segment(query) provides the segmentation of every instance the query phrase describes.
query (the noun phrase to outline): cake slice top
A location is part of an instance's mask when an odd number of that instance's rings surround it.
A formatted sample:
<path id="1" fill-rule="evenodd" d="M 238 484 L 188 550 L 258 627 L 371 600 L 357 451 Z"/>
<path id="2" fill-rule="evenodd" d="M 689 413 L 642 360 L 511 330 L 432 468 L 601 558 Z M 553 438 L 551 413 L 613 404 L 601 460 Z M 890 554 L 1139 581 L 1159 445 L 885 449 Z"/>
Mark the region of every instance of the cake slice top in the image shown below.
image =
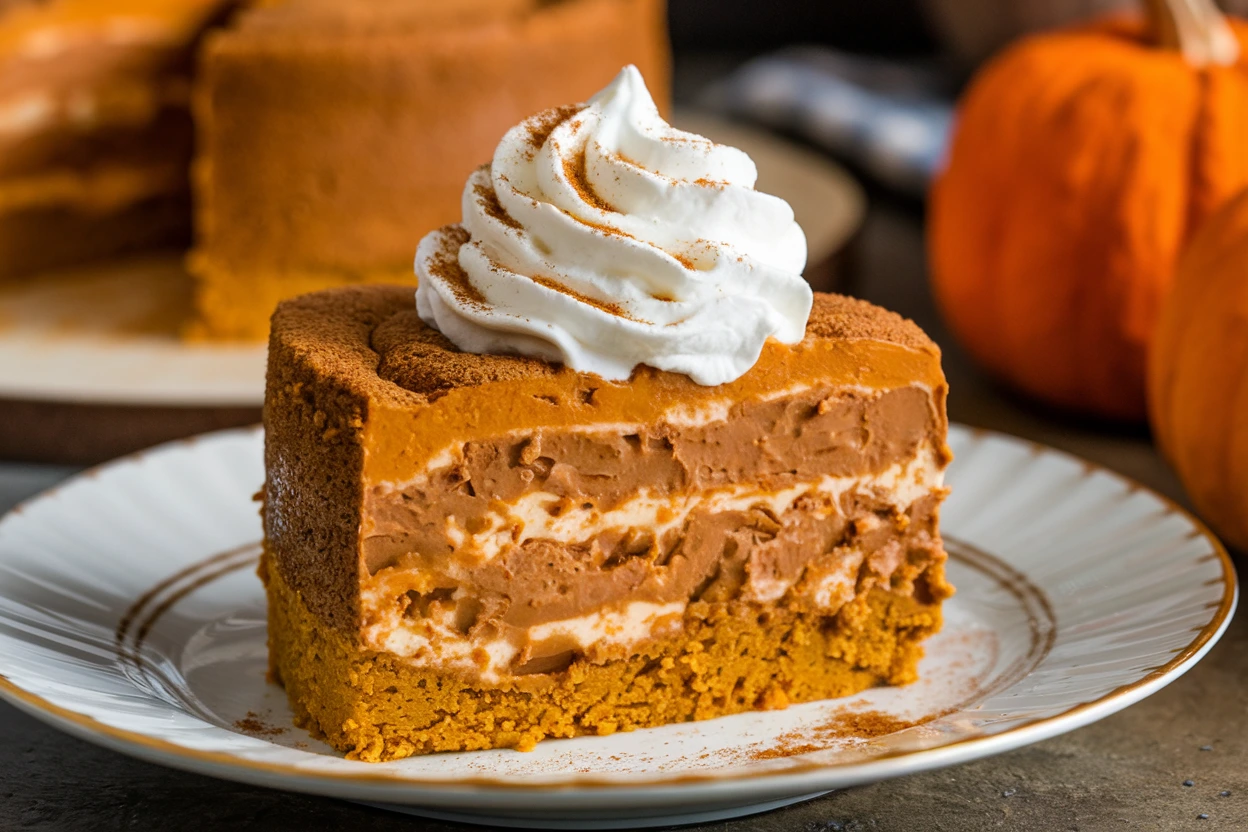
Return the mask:
<path id="1" fill-rule="evenodd" d="M 423 322 L 412 305 L 412 287 L 394 286 L 341 287 L 283 301 L 272 319 L 273 346 L 294 352 L 321 376 L 371 399 L 401 407 L 418 407 L 453 390 L 506 382 L 522 382 L 571 374 L 597 380 L 601 384 L 628 384 L 607 382 L 539 359 L 509 355 L 480 355 L 461 351 L 439 332 Z M 869 369 L 856 365 L 854 344 L 867 342 L 892 358 L 899 381 L 943 384 L 939 348 L 915 323 L 869 302 L 836 294 L 816 293 L 804 340 L 795 346 L 768 342 L 759 364 L 769 364 L 787 353 L 806 351 L 821 343 L 836 345 L 843 354 L 842 381 Z M 693 393 L 717 389 L 694 384 L 684 376 L 641 366 L 633 374 L 661 379 L 665 385 Z"/>
<path id="2" fill-rule="evenodd" d="M 501 381 L 512 381 L 557 373 L 562 367 L 541 360 L 518 356 L 480 355 L 462 352 L 440 333 L 421 321 L 413 308 L 398 312 L 380 324 L 374 332 L 372 345 L 379 359 L 377 373 L 379 377 L 417 394 L 435 397 L 451 389 Z M 893 313 L 864 301 L 840 295 L 819 293 L 816 297 L 808 323 L 806 340 L 874 341 L 893 345 L 926 354 L 938 349 L 916 324 Z M 659 372 L 640 367 L 637 372 Z"/>

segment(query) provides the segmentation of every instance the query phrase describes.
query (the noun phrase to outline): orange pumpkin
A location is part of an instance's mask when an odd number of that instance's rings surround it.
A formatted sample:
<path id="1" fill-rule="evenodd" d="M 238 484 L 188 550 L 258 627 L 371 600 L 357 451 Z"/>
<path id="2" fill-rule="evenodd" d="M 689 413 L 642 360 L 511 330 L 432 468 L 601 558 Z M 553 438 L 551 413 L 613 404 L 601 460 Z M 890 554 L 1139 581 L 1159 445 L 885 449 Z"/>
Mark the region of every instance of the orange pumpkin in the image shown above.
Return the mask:
<path id="1" fill-rule="evenodd" d="M 1178 264 L 1173 289 L 1160 316 L 1149 364 L 1149 399 L 1151 424 L 1158 444 L 1177 471 L 1196 509 L 1233 546 L 1248 551 L 1248 190 L 1236 198 L 1201 228 Z"/>
<path id="2" fill-rule="evenodd" d="M 956 337 L 985 368 L 1021 391 L 1053 405 L 1116 419 L 1144 418 L 1146 351 L 1177 255 L 1193 228 L 1248 181 L 1248 24 L 1223 18 L 1207 5 L 1215 19 L 1203 34 L 1215 34 L 1206 53 L 1192 48 L 1191 25 L 1179 26 L 1189 39 L 1183 50 L 1157 47 L 1156 29 L 1142 19 L 1115 18 L 1088 27 L 1033 36 L 1006 50 L 975 79 L 960 105 L 947 168 L 935 183 L 930 201 L 929 252 L 936 298 Z"/>

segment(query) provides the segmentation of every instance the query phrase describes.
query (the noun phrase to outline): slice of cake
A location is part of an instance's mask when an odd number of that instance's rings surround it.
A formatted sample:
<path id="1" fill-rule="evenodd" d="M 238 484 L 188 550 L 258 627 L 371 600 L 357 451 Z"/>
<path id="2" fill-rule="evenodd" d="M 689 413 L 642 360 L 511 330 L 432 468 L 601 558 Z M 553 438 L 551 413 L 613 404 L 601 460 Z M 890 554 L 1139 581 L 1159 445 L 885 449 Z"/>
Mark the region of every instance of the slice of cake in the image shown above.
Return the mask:
<path id="1" fill-rule="evenodd" d="M 544 738 L 608 733 L 831 697 L 914 680 L 923 639 L 939 628 L 947 585 L 937 520 L 949 450 L 940 351 L 914 324 L 862 301 L 811 292 L 800 279 L 805 243 L 785 203 L 753 190 L 753 165 L 744 154 L 671 129 L 662 122 L 633 69 L 587 104 L 543 113 L 511 130 L 464 190 L 464 223 L 431 233 L 419 246 L 419 302 L 408 288 L 379 286 L 332 289 L 284 302 L 273 317 L 266 402 L 265 555 L 260 569 L 268 592 L 271 666 L 300 722 L 359 760 L 383 760 L 432 751 L 531 746 Z"/>
<path id="2" fill-rule="evenodd" d="M 201 33 L 235 4 L 230 0 L 52 0 L 44 1 L 0 3 L 0 279 L 113 254 L 128 249 L 164 244 L 184 244 L 190 233 L 188 168 L 192 135 L 189 98 L 193 50 Z"/>
<path id="3" fill-rule="evenodd" d="M 623 63 L 638 63 L 663 91 L 667 87 L 667 51 L 663 0 L 379 0 L 361 4 L 324 0 L 285 0 L 241 13 L 231 27 L 208 38 L 194 92 L 198 146 L 195 167 L 196 245 L 189 264 L 196 281 L 196 314 L 188 333 L 193 337 L 260 340 L 267 336 L 268 320 L 278 299 L 333 286 L 381 281 L 410 282 L 413 244 L 426 230 L 457 220 L 464 177 L 487 157 L 504 130 L 537 110 L 584 98 L 609 81 Z"/>

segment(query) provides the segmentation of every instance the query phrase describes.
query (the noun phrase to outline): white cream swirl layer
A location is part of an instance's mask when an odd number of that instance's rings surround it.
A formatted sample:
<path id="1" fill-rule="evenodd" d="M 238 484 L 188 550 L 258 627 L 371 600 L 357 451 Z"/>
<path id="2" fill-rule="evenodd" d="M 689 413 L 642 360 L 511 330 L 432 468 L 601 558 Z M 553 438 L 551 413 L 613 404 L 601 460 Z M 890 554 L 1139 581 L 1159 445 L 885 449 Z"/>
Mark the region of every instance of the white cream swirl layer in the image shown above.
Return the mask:
<path id="1" fill-rule="evenodd" d="M 690 376 L 697 384 L 714 385 L 734 380 L 754 365 L 767 338 L 794 344 L 803 337 L 812 302 L 811 289 L 801 276 L 806 256 L 805 238 L 786 201 L 754 190 L 756 167 L 745 153 L 672 128 L 663 121 L 636 68 L 629 66 L 584 106 L 540 113 L 507 132 L 489 165 L 471 174 L 463 193 L 463 227 L 449 226 L 425 236 L 416 253 L 419 316 L 466 352 L 532 355 L 611 379 L 626 379 L 638 363 Z"/>

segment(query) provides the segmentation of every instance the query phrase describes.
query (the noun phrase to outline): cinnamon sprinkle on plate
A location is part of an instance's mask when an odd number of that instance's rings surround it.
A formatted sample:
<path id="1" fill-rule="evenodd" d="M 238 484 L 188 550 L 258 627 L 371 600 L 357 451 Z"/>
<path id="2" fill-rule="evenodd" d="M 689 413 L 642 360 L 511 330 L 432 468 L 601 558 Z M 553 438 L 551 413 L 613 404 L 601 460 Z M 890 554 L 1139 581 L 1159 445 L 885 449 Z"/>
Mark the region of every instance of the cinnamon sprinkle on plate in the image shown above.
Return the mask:
<path id="1" fill-rule="evenodd" d="M 252 736 L 261 737 L 277 736 L 285 733 L 286 729 L 282 727 L 271 726 L 264 722 L 258 714 L 252 711 L 248 711 L 245 717 L 234 722 L 234 726 L 238 731 Z"/>
<path id="2" fill-rule="evenodd" d="M 908 729 L 932 721 L 943 714 L 937 713 L 912 721 L 904 720 L 892 715 L 875 710 L 853 711 L 843 709 L 835 712 L 824 722 L 813 727 L 780 735 L 772 745 L 749 751 L 746 757 L 752 761 L 785 758 L 820 751 L 835 746 L 838 741 L 852 739 L 873 739 Z"/>

